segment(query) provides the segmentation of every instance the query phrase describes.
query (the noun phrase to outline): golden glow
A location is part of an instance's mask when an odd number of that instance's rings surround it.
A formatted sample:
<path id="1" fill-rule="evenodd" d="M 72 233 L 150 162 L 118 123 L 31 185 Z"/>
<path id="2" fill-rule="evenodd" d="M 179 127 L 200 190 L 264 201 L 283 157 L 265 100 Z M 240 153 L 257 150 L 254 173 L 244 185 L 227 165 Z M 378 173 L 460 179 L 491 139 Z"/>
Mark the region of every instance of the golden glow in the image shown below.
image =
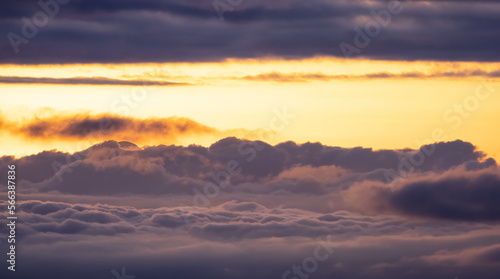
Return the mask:
<path id="1" fill-rule="evenodd" d="M 42 108 L 50 108 L 56 112 L 101 114 L 106 113 L 142 119 L 153 117 L 166 118 L 174 116 L 189 118 L 203 125 L 219 130 L 244 129 L 248 130 L 265 129 L 273 130 L 272 136 L 245 135 L 250 138 L 263 140 L 275 144 L 289 139 L 299 142 L 317 141 L 330 145 L 350 147 L 357 146 L 379 148 L 417 148 L 422 143 L 430 143 L 434 129 L 443 129 L 447 140 L 460 139 L 471 142 L 500 162 L 500 132 L 498 128 L 500 117 L 500 79 L 483 77 L 500 69 L 500 63 L 452 62 L 417 62 L 350 60 L 326 58 L 316 58 L 297 61 L 273 60 L 230 60 L 219 63 L 192 63 L 113 65 L 92 65 L 0 66 L 2 76 L 65 78 L 82 77 L 102 77 L 125 80 L 138 80 L 184 82 L 194 84 L 186 86 L 45 85 L 39 84 L 0 84 L 2 99 L 0 109 L 3 117 L 21 121 L 27 117 L 43 116 Z M 4 132 L 1 138 L 0 154 L 28 155 L 47 148 L 70 151 L 96 143 L 94 138 L 81 141 L 81 147 L 75 148 L 75 142 L 30 140 Z M 187 135 L 165 143 L 153 140 L 143 144 L 197 144 L 208 145 L 219 138 L 215 135 Z M 281 82 L 277 79 L 256 78 L 270 73 L 285 75 L 289 78 L 307 76 L 299 82 Z M 274 121 L 284 108 L 295 117 L 284 124 Z M 478 100 L 477 109 L 473 99 L 479 87 L 485 95 L 489 91 L 489 97 Z M 456 105 L 466 106 L 465 117 L 454 110 Z M 403 73 L 420 73 L 414 77 L 402 77 Z M 387 73 L 386 77 L 373 74 Z"/>
<path id="2" fill-rule="evenodd" d="M 413 62 L 391 61 L 381 61 L 317 57 L 303 60 L 251 59 L 239 60 L 231 59 L 218 63 L 174 63 L 152 64 L 98 64 L 42 65 L 33 66 L 15 65 L 6 65 L 0 66 L 2 76 L 69 78 L 78 77 L 103 77 L 119 79 L 160 80 L 195 83 L 203 82 L 220 83 L 224 81 L 229 82 L 242 77 L 275 72 L 287 74 L 294 73 L 321 73 L 327 75 L 345 75 L 352 76 L 379 73 L 391 73 L 395 74 L 415 72 L 427 74 L 481 71 L 488 72 L 500 70 L 500 63 L 454 62 L 419 61 Z"/>

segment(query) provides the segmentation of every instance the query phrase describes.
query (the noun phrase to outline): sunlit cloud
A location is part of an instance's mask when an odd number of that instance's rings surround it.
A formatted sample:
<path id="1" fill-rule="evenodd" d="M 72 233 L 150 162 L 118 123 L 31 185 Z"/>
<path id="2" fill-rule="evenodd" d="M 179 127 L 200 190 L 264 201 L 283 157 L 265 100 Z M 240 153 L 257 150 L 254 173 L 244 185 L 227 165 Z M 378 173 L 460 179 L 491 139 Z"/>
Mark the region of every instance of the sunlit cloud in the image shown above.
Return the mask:
<path id="1" fill-rule="evenodd" d="M 325 278 L 332 274 L 370 275 L 374 278 L 397 278 L 394 273 L 407 274 L 406 270 L 414 269 L 426 277 L 450 277 L 450 274 L 475 272 L 483 278 L 494 279 L 490 274 L 498 274 L 498 250 L 500 179 L 497 163 L 469 143 L 460 141 L 433 143 L 419 149 L 436 151 L 410 172 L 401 173 L 394 181 L 385 180 L 384 173 L 397 171 L 405 161 L 411 161 L 420 150 L 373 150 L 369 148 L 343 148 L 314 143 L 299 144 L 290 142 L 275 145 L 227 137 L 209 147 L 161 145 L 138 148 L 131 143 L 108 141 L 74 153 L 50 151 L 15 159 L 7 156 L 0 157 L 0 170 L 12 163 L 24 172 L 19 184 L 19 195 L 23 197 L 16 207 L 23 221 L 17 232 L 23 236 L 23 253 L 29 253 L 25 260 L 34 269 L 20 269 L 20 274 L 28 276 L 36 272 L 41 258 L 45 268 L 43 272 L 73 275 L 75 270 L 91 270 L 93 275 L 104 264 L 104 273 L 120 258 L 119 264 L 130 266 L 135 275 L 162 274 L 173 271 L 191 278 L 216 278 L 227 269 L 242 273 L 252 269 L 255 264 L 266 265 L 266 273 L 280 275 L 294 263 L 313 255 L 317 246 L 335 249 L 331 257 L 315 271 L 314 275 Z M 215 261 L 202 271 L 192 266 L 201 266 L 216 256 Z M 59 262 L 70 257 L 72 263 L 61 270 Z M 189 267 L 183 269 L 169 264 L 180 260 Z M 0 234 L 8 233 L 8 227 L 2 226 Z M 92 259 L 82 266 L 81 257 Z M 146 267 L 141 262 L 145 257 L 150 265 Z M 7 201 L 0 201 L 1 208 L 7 206 Z M 76 255 L 72 252 L 77 248 L 81 251 Z"/>
<path id="2" fill-rule="evenodd" d="M 103 114 L 95 115 L 88 113 L 82 113 L 76 114 L 56 112 L 50 109 L 39 111 L 45 114 L 39 117 L 26 117 L 18 122 L 10 119 L 0 118 L 0 128 L 3 132 L 7 132 L 14 136 L 18 136 L 37 141 L 87 141 L 119 139 L 141 143 L 162 142 L 171 142 L 183 137 L 201 137 L 205 136 L 222 137 L 230 135 L 236 135 L 245 136 L 250 138 L 255 137 L 258 131 L 254 131 L 242 129 L 222 130 L 207 126 L 187 118 L 179 117 L 141 119 L 110 114 Z"/>
<path id="3" fill-rule="evenodd" d="M 0 76 L 0 83 L 9 84 L 49 84 L 82 85 L 117 85 L 140 86 L 160 86 L 183 85 L 188 85 L 185 83 L 179 83 L 162 81 L 140 80 L 125 80 L 115 79 L 100 77 L 85 77 L 63 78 L 53 78 L 47 77 L 43 78 L 39 77 L 24 77 L 4 76 Z"/>
<path id="4" fill-rule="evenodd" d="M 359 75 L 330 75 L 319 73 L 281 73 L 277 72 L 265 73 L 253 76 L 245 76 L 241 78 L 242 80 L 257 81 L 293 82 L 320 81 L 339 80 L 358 79 L 356 80 L 379 79 L 406 79 L 410 78 L 417 79 L 444 78 L 500 78 L 500 70 L 490 72 L 486 72 L 481 70 L 475 70 L 473 71 L 441 72 L 428 73 L 420 72 L 410 72 L 396 73 L 384 72 L 370 73 Z"/>

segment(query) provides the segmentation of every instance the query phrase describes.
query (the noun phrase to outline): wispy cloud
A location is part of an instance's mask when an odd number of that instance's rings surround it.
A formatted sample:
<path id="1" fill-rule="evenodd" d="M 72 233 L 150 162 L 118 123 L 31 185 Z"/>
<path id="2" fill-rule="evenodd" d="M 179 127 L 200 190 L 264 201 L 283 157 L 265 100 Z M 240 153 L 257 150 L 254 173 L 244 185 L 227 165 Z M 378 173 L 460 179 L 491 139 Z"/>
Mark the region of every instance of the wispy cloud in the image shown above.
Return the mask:
<path id="1" fill-rule="evenodd" d="M 38 77 L 30 77 L 8 76 L 0 76 L 0 83 L 9 84 L 47 84 L 70 85 L 119 85 L 142 86 L 163 86 L 184 85 L 188 85 L 188 83 L 182 83 L 162 81 L 144 80 L 131 80 L 115 79 L 103 77 L 84 77 L 62 78 Z"/>
<path id="2" fill-rule="evenodd" d="M 379 72 L 356 75 L 332 75 L 321 73 L 288 73 L 272 72 L 255 75 L 249 75 L 241 77 L 241 79 L 252 81 L 265 81 L 288 82 L 324 81 L 346 79 L 389 79 L 393 78 L 398 79 L 409 79 L 416 78 L 420 79 L 437 78 L 460 78 L 473 77 L 496 78 L 500 78 L 500 70 L 492 71 L 488 72 L 480 70 L 469 70 L 465 71 L 435 72 L 434 73 L 416 72 L 390 73 L 392 72 Z M 238 77 L 234 77 L 235 79 L 239 79 Z"/>
<path id="3" fill-rule="evenodd" d="M 100 114 L 80 113 L 76 114 L 66 113 L 50 112 L 49 114 L 42 117 L 27 118 L 17 121 L 0 117 L 0 130 L 32 140 L 45 141 L 64 141 L 101 140 L 118 139 L 143 143 L 173 141 L 179 138 L 186 137 L 195 137 L 212 136 L 218 138 L 230 135 L 238 135 L 251 138 L 256 136 L 258 130 L 254 131 L 242 129 L 234 129 L 222 130 L 207 126 L 190 119 L 176 116 L 164 118 L 149 118 L 145 119 L 109 114 Z"/>

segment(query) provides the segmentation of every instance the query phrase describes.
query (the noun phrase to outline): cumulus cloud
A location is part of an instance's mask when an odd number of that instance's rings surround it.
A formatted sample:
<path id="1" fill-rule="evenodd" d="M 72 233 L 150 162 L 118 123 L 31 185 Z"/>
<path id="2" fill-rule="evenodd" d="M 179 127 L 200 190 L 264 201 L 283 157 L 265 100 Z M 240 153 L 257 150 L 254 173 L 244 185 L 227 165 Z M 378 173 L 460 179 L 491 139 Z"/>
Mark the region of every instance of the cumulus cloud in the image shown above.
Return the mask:
<path id="1" fill-rule="evenodd" d="M 496 166 L 477 171 L 467 171 L 463 166 L 438 175 L 427 175 L 406 180 L 397 181 L 392 186 L 362 183 L 349 190 L 351 195 L 357 196 L 364 192 L 366 203 L 360 207 L 367 206 L 368 210 L 391 211 L 411 216 L 467 221 L 500 221 L 500 208 L 497 201 L 500 196 L 500 173 Z M 356 200 L 355 196 L 352 201 Z"/>
<path id="2" fill-rule="evenodd" d="M 18 259 L 23 264 L 16 273 L 19 278 L 50 277 L 55 273 L 76 278 L 109 278 L 111 270 L 126 266 L 129 275 L 146 278 L 163 278 L 164 273 L 186 278 L 247 278 L 264 277 L 279 278 L 295 264 L 301 266 L 305 258 L 314 256 L 318 248 L 324 253 L 335 251 L 310 275 L 319 278 L 448 278 L 473 273 L 481 278 L 492 279 L 498 274 L 499 208 L 496 201 L 500 198 L 500 173 L 495 162 L 471 144 L 463 141 L 441 142 L 423 146 L 420 150 L 373 150 L 369 148 L 343 148 L 314 143 L 286 142 L 272 146 L 264 142 L 227 138 L 208 146 L 153 146 L 140 148 L 130 142 L 107 141 L 73 154 L 50 151 L 20 158 L 0 157 L 0 171 L 6 171 L 7 164 L 15 164 L 18 171 L 18 239 L 20 247 Z M 426 154 L 425 161 L 413 165 L 413 171 L 399 172 L 401 166 L 412 161 L 419 152 Z M 7 201 L 0 199 L 0 218 L 6 218 Z M 8 226 L 0 227 L 0 235 L 8 235 Z M 397 174 L 390 180 L 386 179 L 386 173 Z M 0 195 L 6 196 L 5 186 Z"/>
<path id="3" fill-rule="evenodd" d="M 12 157 L 2 157 L 2 168 L 6 168 L 6 164 L 13 163 L 30 172 L 23 177 L 26 192 L 33 191 L 41 193 L 51 191 L 72 194 L 101 195 L 134 194 L 179 194 L 188 195 L 200 191 L 204 193 L 218 191 L 228 194 L 244 193 L 251 195 L 269 194 L 281 196 L 300 194 L 320 197 L 339 194 L 340 190 L 346 190 L 355 184 L 384 185 L 392 185 L 401 179 L 406 183 L 422 177 L 424 182 L 444 172 L 454 172 L 459 168 L 473 175 L 485 170 L 496 170 L 496 162 L 477 149 L 471 144 L 463 141 L 443 142 L 422 146 L 421 150 L 375 150 L 360 147 L 352 148 L 331 147 L 317 143 L 298 144 L 293 142 L 285 142 L 274 146 L 258 141 L 241 140 L 236 138 L 226 138 L 215 143 L 209 147 L 195 146 L 153 146 L 140 148 L 129 142 L 108 141 L 85 150 L 71 154 L 54 151 L 48 151 L 14 160 Z"/>

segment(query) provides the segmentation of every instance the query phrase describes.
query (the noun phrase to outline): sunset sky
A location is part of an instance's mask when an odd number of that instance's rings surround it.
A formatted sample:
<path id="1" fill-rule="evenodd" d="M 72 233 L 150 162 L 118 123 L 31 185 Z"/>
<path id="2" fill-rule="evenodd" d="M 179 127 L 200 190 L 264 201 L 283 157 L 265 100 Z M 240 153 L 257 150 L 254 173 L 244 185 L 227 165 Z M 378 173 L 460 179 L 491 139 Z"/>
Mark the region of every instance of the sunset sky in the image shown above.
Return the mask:
<path id="1" fill-rule="evenodd" d="M 143 0 L 7 0 L 0 4 L 0 169 L 6 175 L 8 165 L 17 165 L 18 271 L 10 272 L 5 265 L 7 227 L 0 228 L 1 278 L 55 278 L 117 278 L 125 271 L 136 278 L 259 278 L 264 279 L 381 278 L 469 278 L 496 279 L 500 271 L 500 174 L 497 164 L 500 159 L 500 5 L 499 1 L 446 0 L 419 1 L 277 0 Z M 1 181 L 0 216 L 6 220 L 7 189 Z M 328 258 L 320 261 L 314 247 L 322 247 Z M 302 276 L 293 265 L 302 266 Z"/>
<path id="2" fill-rule="evenodd" d="M 223 135 L 230 136 L 238 129 L 247 139 L 268 141 L 273 144 L 288 140 L 300 142 L 314 141 L 346 147 L 364 146 L 378 149 L 401 148 L 419 148 L 422 143 L 432 143 L 432 130 L 442 129 L 444 134 L 441 140 L 461 139 L 472 142 L 493 157 L 498 159 L 500 135 L 497 126 L 500 116 L 498 91 L 500 74 L 500 63 L 458 62 L 438 62 L 430 61 L 416 62 L 355 60 L 320 57 L 298 60 L 266 59 L 236 60 L 208 63 L 113 64 L 67 65 L 6 65 L 2 67 L 1 91 L 10 93 L 0 107 L 5 125 L 2 152 L 19 156 L 35 153 L 41 149 L 57 149 L 63 151 L 75 151 L 104 140 L 92 137 L 65 138 L 54 135 L 39 136 L 20 133 L 12 126 L 25 126 L 34 121 L 50 118 L 53 125 L 59 126 L 58 117 L 72 117 L 79 114 L 99 115 L 106 114 L 140 119 L 182 117 L 214 129 L 214 132 L 192 130 L 182 133 L 158 131 L 141 137 L 135 133 L 121 134 L 119 139 L 111 135 L 102 135 L 106 139 L 129 140 L 141 145 L 168 144 L 194 144 L 209 145 Z M 285 126 L 280 123 L 271 123 L 277 111 L 292 115 Z M 257 133 L 259 129 L 272 130 L 273 134 Z"/>

